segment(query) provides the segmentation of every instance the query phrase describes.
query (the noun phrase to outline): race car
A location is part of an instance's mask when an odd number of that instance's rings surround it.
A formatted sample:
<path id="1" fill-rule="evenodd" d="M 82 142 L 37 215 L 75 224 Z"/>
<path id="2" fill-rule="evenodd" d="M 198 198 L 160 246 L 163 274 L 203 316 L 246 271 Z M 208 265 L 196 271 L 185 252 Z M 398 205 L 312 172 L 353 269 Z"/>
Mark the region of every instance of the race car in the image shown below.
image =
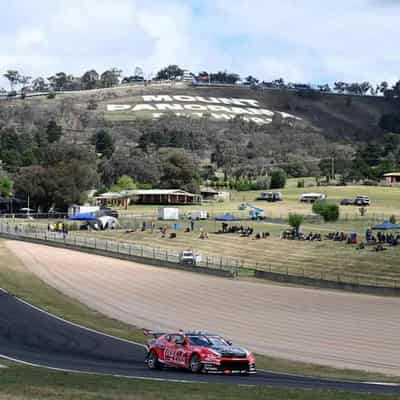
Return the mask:
<path id="1" fill-rule="evenodd" d="M 248 351 L 240 347 L 234 346 L 230 341 L 226 340 L 220 335 L 201 332 L 173 332 L 145 331 L 145 335 L 154 336 L 147 341 L 147 353 L 145 361 L 149 369 L 160 369 L 164 367 L 172 367 L 186 369 L 194 373 L 248 374 L 254 374 L 256 371 L 256 360 L 254 355 Z"/>

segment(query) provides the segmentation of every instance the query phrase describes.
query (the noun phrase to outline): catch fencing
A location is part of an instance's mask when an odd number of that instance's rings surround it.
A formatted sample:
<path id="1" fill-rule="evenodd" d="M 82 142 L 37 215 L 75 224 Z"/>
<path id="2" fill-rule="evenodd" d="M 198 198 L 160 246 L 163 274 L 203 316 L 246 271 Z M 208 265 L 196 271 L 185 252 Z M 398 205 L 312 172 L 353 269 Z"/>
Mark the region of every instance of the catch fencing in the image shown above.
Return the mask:
<path id="1" fill-rule="evenodd" d="M 264 279 L 303 285 L 340 289 L 362 292 L 400 296 L 400 280 L 395 277 L 370 274 L 347 274 L 322 271 L 318 269 L 287 266 L 281 266 L 254 264 L 241 260 L 225 257 L 203 255 L 193 266 L 181 263 L 180 252 L 172 249 L 154 247 L 132 242 L 125 242 L 97 237 L 91 237 L 86 234 L 53 232 L 34 226 L 9 223 L 0 223 L 0 236 L 4 238 L 24 240 L 80 250 L 103 255 L 137 261 L 154 265 L 176 268 L 228 277 L 235 277 Z"/>

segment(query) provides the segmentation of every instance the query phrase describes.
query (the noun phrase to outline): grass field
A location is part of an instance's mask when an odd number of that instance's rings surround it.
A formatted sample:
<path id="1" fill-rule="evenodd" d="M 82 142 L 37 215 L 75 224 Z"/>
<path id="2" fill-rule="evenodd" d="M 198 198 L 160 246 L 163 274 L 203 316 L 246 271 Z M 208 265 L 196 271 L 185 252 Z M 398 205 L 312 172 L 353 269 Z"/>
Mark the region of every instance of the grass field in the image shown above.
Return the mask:
<path id="1" fill-rule="evenodd" d="M 200 400 L 204 399 L 213 400 L 239 400 L 244 399 L 263 400 L 267 399 L 276 400 L 308 400 L 312 399 L 325 400 L 384 400 L 399 399 L 396 395 L 359 394 L 334 391 L 290 389 L 263 387 L 234 386 L 219 384 L 208 385 L 204 384 L 194 384 L 159 382 L 91 375 L 83 375 L 42 370 L 20 366 L 0 370 L 0 400 L 41 400 L 45 399 L 82 400 L 105 400 L 109 399 L 146 400 Z"/>
<path id="2" fill-rule="evenodd" d="M 302 188 L 295 187 L 299 179 L 289 179 L 285 189 L 278 190 L 283 194 L 284 200 L 280 202 L 272 203 L 254 200 L 260 195 L 261 191 L 235 192 L 237 191 L 230 192 L 230 200 L 223 202 L 209 203 L 198 206 L 187 206 L 181 207 L 183 211 L 188 211 L 201 208 L 213 213 L 219 213 L 229 211 L 233 211 L 238 212 L 238 206 L 244 202 L 248 202 L 259 207 L 264 208 L 267 216 L 285 219 L 290 212 L 297 212 L 306 215 L 312 213 L 312 205 L 300 202 L 299 198 L 302 193 L 312 192 L 325 193 L 328 200 L 338 203 L 344 198 L 352 198 L 358 195 L 362 195 L 369 196 L 371 203 L 364 218 L 360 216 L 359 207 L 355 206 L 340 206 L 340 210 L 341 218 L 338 224 L 340 226 L 349 220 L 355 223 L 357 228 L 363 220 L 370 221 L 380 221 L 384 218 L 388 218 L 392 215 L 397 216 L 400 220 L 400 187 L 366 186 L 345 186 L 339 187 L 333 186 L 321 187 L 313 186 Z M 156 206 L 148 206 L 134 205 L 125 210 L 121 210 L 121 213 L 148 214 L 155 213 Z M 305 178 L 306 186 L 312 184 L 313 178 Z"/>
<path id="3" fill-rule="evenodd" d="M 14 254 L 5 247 L 4 241 L 0 240 L 0 286 L 21 298 L 67 320 L 120 337 L 140 342 L 145 342 L 142 330 L 119 321 L 112 319 L 101 314 L 64 295 L 46 284 L 30 273 Z M 281 372 L 338 379 L 369 381 L 375 381 L 400 382 L 400 378 L 384 376 L 380 374 L 351 370 L 342 370 L 310 364 L 258 355 L 257 360 L 258 368 Z M 8 374 L 12 377 L 14 373 L 18 375 L 21 368 L 1 360 L 0 364 L 8 364 L 12 367 L 8 369 L 0 369 L 0 374 Z M 0 400 L 4 381 L 0 377 Z M 26 369 L 29 373 L 33 373 L 31 369 Z"/>

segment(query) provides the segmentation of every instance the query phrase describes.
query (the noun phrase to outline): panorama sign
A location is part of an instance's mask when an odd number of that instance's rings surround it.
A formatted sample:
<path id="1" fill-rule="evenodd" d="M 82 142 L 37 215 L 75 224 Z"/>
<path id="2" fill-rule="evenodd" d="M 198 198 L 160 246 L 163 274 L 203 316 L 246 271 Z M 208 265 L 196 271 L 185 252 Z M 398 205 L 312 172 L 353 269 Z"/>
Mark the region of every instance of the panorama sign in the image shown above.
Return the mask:
<path id="1" fill-rule="evenodd" d="M 148 114 L 153 118 L 159 118 L 168 113 L 173 113 L 178 116 L 188 116 L 202 118 L 200 117 L 209 116 L 217 120 L 230 120 L 238 116 L 247 122 L 253 122 L 259 124 L 268 124 L 272 122 L 272 118 L 277 114 L 284 118 L 288 118 L 300 120 L 302 118 L 283 112 L 272 111 L 261 107 L 258 101 L 253 99 L 209 97 L 182 95 L 141 95 L 142 102 L 137 104 L 107 104 L 107 112 L 113 113 L 118 112 L 131 113 L 139 115 Z"/>

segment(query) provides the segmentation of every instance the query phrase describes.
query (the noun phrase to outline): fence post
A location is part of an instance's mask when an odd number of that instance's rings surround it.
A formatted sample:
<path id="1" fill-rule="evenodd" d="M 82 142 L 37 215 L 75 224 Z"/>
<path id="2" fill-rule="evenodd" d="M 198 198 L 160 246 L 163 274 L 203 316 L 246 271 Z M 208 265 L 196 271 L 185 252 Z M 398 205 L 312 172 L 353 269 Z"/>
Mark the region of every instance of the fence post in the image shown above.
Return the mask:
<path id="1" fill-rule="evenodd" d="M 108 241 L 106 238 L 105 243 L 105 251 L 108 251 Z"/>

